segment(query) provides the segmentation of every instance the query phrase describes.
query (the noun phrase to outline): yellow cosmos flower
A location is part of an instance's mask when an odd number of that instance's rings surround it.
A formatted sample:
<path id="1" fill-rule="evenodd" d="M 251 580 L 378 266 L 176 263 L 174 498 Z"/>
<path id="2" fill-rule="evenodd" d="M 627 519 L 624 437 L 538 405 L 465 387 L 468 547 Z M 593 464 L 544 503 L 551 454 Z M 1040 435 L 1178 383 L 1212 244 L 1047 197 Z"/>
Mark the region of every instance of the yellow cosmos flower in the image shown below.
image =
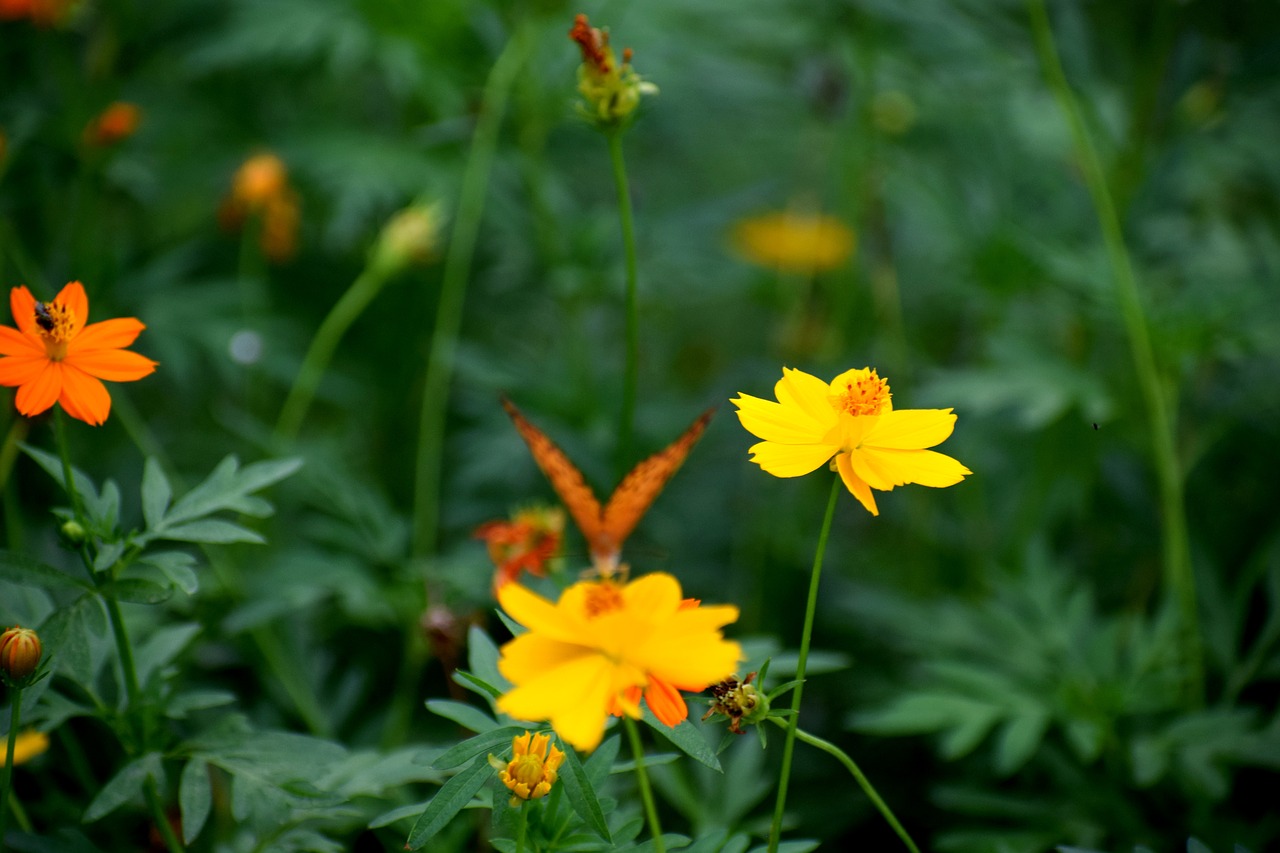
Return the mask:
<path id="1" fill-rule="evenodd" d="M 541 733 L 527 733 L 513 737 L 513 755 L 511 761 L 504 764 L 490 756 L 491 763 L 497 762 L 494 768 L 500 770 L 499 776 L 504 785 L 514 793 L 510 803 L 513 807 L 518 806 L 521 799 L 525 800 L 541 798 L 549 793 L 557 778 L 558 770 L 565 758 L 565 754 L 550 742 L 549 736 Z"/>
<path id="2" fill-rule="evenodd" d="M 683 599 L 679 582 L 669 574 L 654 573 L 624 584 L 612 579 L 574 583 L 555 604 L 511 582 L 498 591 L 503 610 L 529 630 L 503 646 L 498 668 L 515 687 L 498 700 L 499 709 L 518 720 L 549 721 L 563 740 L 586 752 L 599 745 L 610 712 L 639 717 L 641 692 L 656 716 L 670 727 L 687 718 L 687 706 L 678 691 L 700 691 L 732 674 L 742 656 L 739 644 L 724 639 L 720 629 L 738 618 L 738 608 L 727 605 L 701 607 L 697 601 Z"/>
<path id="3" fill-rule="evenodd" d="M 769 213 L 740 221 L 734 229 L 733 242 L 739 253 L 748 260 L 760 266 L 787 272 L 810 274 L 838 268 L 850 258 L 856 245 L 854 231 L 834 217 L 789 211 Z"/>
<path id="4" fill-rule="evenodd" d="M 32 730 L 19 733 L 16 739 L 14 753 L 14 766 L 20 765 L 46 752 L 49 746 L 49 739 L 46 733 Z M 0 740 L 0 766 L 4 766 L 7 753 L 5 740 Z"/>
<path id="5" fill-rule="evenodd" d="M 879 513 L 871 489 L 886 491 L 907 483 L 943 488 L 957 483 L 972 472 L 955 459 L 927 449 L 941 443 L 951 434 L 956 418 L 951 409 L 893 410 L 889 385 L 871 368 L 848 370 L 829 383 L 799 370 L 783 368 L 783 377 L 775 386 L 776 403 L 741 393 L 733 400 L 744 428 L 764 441 L 750 447 L 751 458 L 767 472 L 779 477 L 797 477 L 811 472 L 834 458 L 833 466 L 851 493 L 875 516 Z"/>

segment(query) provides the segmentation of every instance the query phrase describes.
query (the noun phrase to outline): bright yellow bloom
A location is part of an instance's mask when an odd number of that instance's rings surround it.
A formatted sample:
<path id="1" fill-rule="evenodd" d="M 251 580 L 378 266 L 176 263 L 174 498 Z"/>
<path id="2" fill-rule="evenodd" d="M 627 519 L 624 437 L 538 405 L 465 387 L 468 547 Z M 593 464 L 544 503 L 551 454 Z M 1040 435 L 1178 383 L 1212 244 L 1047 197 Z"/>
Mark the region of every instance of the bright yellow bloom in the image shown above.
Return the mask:
<path id="1" fill-rule="evenodd" d="M 893 410 L 888 383 L 871 368 L 848 370 L 828 383 L 799 370 L 783 368 L 783 378 L 774 386 L 777 403 L 742 394 L 733 400 L 744 428 L 764 441 L 750 447 L 751 458 L 767 472 L 779 477 L 797 477 L 811 472 L 834 458 L 833 465 L 850 491 L 872 515 L 879 515 L 871 489 L 886 491 L 908 483 L 943 488 L 957 483 L 972 472 L 952 457 L 925 449 L 940 444 L 951 434 L 956 418 L 951 409 Z"/>
<path id="2" fill-rule="evenodd" d="M 765 214 L 740 221 L 734 229 L 733 242 L 740 255 L 757 265 L 786 272 L 809 274 L 838 268 L 850 258 L 856 246 L 855 233 L 839 219 L 824 215 L 785 211 Z"/>
<path id="3" fill-rule="evenodd" d="M 102 381 L 134 381 L 152 373 L 157 363 L 123 348 L 130 346 L 146 326 L 135 318 L 119 318 L 86 325 L 90 304 L 81 282 L 69 282 L 50 303 L 37 302 L 25 285 L 11 290 L 10 305 L 18 329 L 0 326 L 0 386 L 18 386 L 15 405 L 20 413 L 29 417 L 42 413 L 56 402 L 71 416 L 92 425 L 101 425 L 109 415 L 112 400 Z"/>
<path id="4" fill-rule="evenodd" d="M 549 736 L 541 733 L 527 733 L 513 737 L 513 758 L 503 766 L 499 761 L 496 766 L 500 771 L 500 780 L 516 795 L 511 798 L 511 806 L 518 806 L 521 799 L 525 800 L 541 798 L 549 793 L 557 778 L 558 770 L 565 758 L 565 754 L 550 742 Z M 491 764 L 495 761 L 491 755 Z"/>
<path id="5" fill-rule="evenodd" d="M 678 691 L 700 691 L 731 674 L 742 656 L 739 644 L 724 639 L 720 628 L 738 618 L 738 608 L 728 605 L 704 607 L 682 598 L 680 584 L 670 574 L 654 573 L 624 584 L 612 579 L 574 583 L 554 604 L 516 584 L 506 584 L 498 593 L 503 610 L 529 630 L 503 646 L 498 667 L 515 687 L 498 700 L 499 709 L 517 719 L 536 721 L 549 720 L 561 739 L 587 752 L 600 743 L 608 715 L 616 710 L 634 717 L 640 716 L 639 699 L 642 690 L 652 712 L 671 727 L 687 717 L 687 707 Z"/>
<path id="6" fill-rule="evenodd" d="M 49 746 L 49 739 L 46 733 L 32 730 L 19 733 L 16 739 L 14 753 L 14 766 L 20 765 L 46 752 Z M 0 742 L 0 767 L 4 766 L 7 753 L 7 738 L 2 738 Z"/>

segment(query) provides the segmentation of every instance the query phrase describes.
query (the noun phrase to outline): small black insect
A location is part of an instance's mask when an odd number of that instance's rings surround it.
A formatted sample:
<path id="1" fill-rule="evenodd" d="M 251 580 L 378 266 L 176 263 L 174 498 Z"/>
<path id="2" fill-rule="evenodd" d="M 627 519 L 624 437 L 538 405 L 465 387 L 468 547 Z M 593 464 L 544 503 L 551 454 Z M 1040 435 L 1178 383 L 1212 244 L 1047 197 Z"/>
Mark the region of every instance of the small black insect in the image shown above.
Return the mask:
<path id="1" fill-rule="evenodd" d="M 52 332 L 55 326 L 55 321 L 49 311 L 49 307 L 47 303 L 35 302 L 35 318 L 38 325 L 47 332 Z"/>
<path id="2" fill-rule="evenodd" d="M 1092 425 L 1094 430 L 1099 430 L 1099 425 L 1095 421 Z"/>

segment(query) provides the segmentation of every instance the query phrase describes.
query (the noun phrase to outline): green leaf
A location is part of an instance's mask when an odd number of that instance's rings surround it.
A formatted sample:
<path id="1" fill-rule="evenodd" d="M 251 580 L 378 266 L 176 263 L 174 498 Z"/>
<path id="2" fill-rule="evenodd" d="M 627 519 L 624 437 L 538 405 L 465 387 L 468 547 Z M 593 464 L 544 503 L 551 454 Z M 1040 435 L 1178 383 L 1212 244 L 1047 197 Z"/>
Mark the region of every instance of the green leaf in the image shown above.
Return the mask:
<path id="1" fill-rule="evenodd" d="M 576 812 L 588 826 L 607 842 L 613 842 L 608 827 L 591 780 L 573 747 L 560 740 L 560 746 L 566 756 L 559 779 L 564 786 L 565 793 Z"/>
<path id="2" fill-rule="evenodd" d="M 996 739 L 995 765 L 998 773 L 1006 776 L 1020 769 L 1033 755 L 1043 739 L 1050 721 L 1048 713 L 1040 710 L 1036 710 L 1008 720 L 1003 726 Z"/>
<path id="3" fill-rule="evenodd" d="M 241 512 L 247 509 L 253 514 L 261 514 L 261 503 L 244 501 L 248 494 L 263 488 L 294 473 L 302 464 L 300 459 L 277 460 L 254 463 L 241 470 L 237 458 L 233 455 L 223 459 L 208 477 L 175 503 L 164 518 L 163 525 L 167 527 L 202 518 L 216 512 L 226 510 Z"/>
<path id="4" fill-rule="evenodd" d="M 443 753 L 432 762 L 431 766 L 437 769 L 447 769 L 461 765 L 478 755 L 486 754 L 495 751 L 503 752 L 510 748 L 511 742 L 515 736 L 525 733 L 527 728 L 512 726 L 505 726 L 501 728 L 479 734 L 456 745 Z"/>
<path id="5" fill-rule="evenodd" d="M 0 579 L 24 586 L 32 586 L 47 589 L 69 589 L 92 590 L 92 585 L 69 575 L 22 554 L 0 549 Z"/>
<path id="6" fill-rule="evenodd" d="M 66 486 L 63 476 L 62 462 L 59 457 L 24 443 L 19 443 L 19 447 L 34 461 L 52 477 L 65 492 Z M 91 479 L 73 466 L 72 471 L 72 478 L 76 491 L 86 502 L 90 500 L 97 503 L 97 491 Z"/>
<path id="7" fill-rule="evenodd" d="M 191 595 L 198 591 L 198 577 L 194 569 L 196 561 L 192 555 L 178 551 L 165 551 L 147 554 L 138 560 L 138 564 L 152 566 L 159 570 L 174 586 Z"/>
<path id="8" fill-rule="evenodd" d="M 153 632 L 144 642 L 138 643 L 134 656 L 136 673 L 139 684 L 146 685 L 154 672 L 159 670 L 169 663 L 181 653 L 201 630 L 201 626 L 196 623 L 183 623 L 163 627 Z"/>
<path id="9" fill-rule="evenodd" d="M 125 602 L 145 604 L 155 604 L 163 602 L 173 595 L 173 587 L 140 578 L 125 578 L 115 582 L 113 586 L 114 594 L 117 599 Z"/>
<path id="10" fill-rule="evenodd" d="M 145 524 L 148 529 L 154 529 L 160 525 L 172 498 L 172 488 L 159 463 L 154 457 L 148 457 L 144 465 L 144 472 L 141 485 L 141 501 Z"/>
<path id="11" fill-rule="evenodd" d="M 464 670 L 455 670 L 453 677 L 455 682 L 479 694 L 497 699 L 504 693 L 496 687 Z"/>
<path id="12" fill-rule="evenodd" d="M 718 772 L 723 772 L 721 765 L 714 751 L 706 741 L 700 730 L 686 719 L 673 728 L 669 728 L 655 717 L 647 705 L 643 709 L 643 718 L 644 722 L 687 755 L 702 764 Z"/>
<path id="13" fill-rule="evenodd" d="M 427 709 L 433 713 L 451 720 L 474 732 L 483 733 L 499 727 L 499 723 L 476 707 L 459 702 L 448 700 L 427 700 L 426 705 Z"/>
<path id="14" fill-rule="evenodd" d="M 494 770 L 484 758 L 480 758 L 463 771 L 447 781 L 429 803 L 411 830 L 406 843 L 408 849 L 418 849 L 443 828 L 464 808 L 469 804 L 474 796 L 487 781 L 494 776 Z"/>
<path id="15" fill-rule="evenodd" d="M 594 751 L 585 764 L 585 767 L 591 786 L 598 790 L 610 773 L 619 753 L 621 740 L 619 736 L 615 735 L 609 737 Z"/>
<path id="16" fill-rule="evenodd" d="M 189 846 L 200 833 L 210 813 L 212 805 L 212 793 L 208 765 L 203 759 L 196 757 L 187 762 L 181 774 L 179 792 L 179 802 L 182 818 L 183 842 Z"/>
<path id="17" fill-rule="evenodd" d="M 141 794 L 146 779 L 151 778 L 161 782 L 163 771 L 160 754 L 152 751 L 127 764 L 102 788 L 86 810 L 82 819 L 86 823 L 95 821 L 108 814 L 135 796 Z"/>
<path id="18" fill-rule="evenodd" d="M 487 633 L 476 626 L 470 626 L 468 633 L 468 664 L 470 672 L 480 679 L 495 687 L 501 693 L 510 691 L 512 684 L 500 674 L 497 664 L 500 656 L 499 649 Z"/>
<path id="19" fill-rule="evenodd" d="M 227 544 L 244 542 L 258 544 L 264 544 L 266 540 L 258 533 L 233 522 L 217 519 L 205 519 L 175 526 L 166 526 L 157 530 L 153 538 L 166 540 L 218 544 Z"/>

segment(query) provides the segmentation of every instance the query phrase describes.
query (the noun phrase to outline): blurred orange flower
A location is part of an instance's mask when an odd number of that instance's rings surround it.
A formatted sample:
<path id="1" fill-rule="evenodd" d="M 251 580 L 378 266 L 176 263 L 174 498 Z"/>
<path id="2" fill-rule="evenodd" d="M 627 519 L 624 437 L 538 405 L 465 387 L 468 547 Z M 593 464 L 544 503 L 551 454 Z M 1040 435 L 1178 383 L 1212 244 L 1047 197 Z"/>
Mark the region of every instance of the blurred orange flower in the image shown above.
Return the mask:
<path id="1" fill-rule="evenodd" d="M 811 274 L 838 268 L 850 258 L 856 246 L 855 233 L 840 220 L 833 217 L 816 214 L 786 211 L 770 213 L 742 220 L 733 229 L 733 243 L 740 255 L 757 265 L 786 272 Z"/>
<path id="2" fill-rule="evenodd" d="M 141 121 L 141 110 L 137 105 L 129 102 L 118 101 L 110 104 L 86 126 L 84 134 L 86 144 L 101 147 L 111 146 L 126 139 L 135 133 Z"/>
<path id="3" fill-rule="evenodd" d="M 264 254 L 270 260 L 278 262 L 289 259 L 296 250 L 296 238 L 300 215 L 298 196 L 289 183 L 287 168 L 280 158 L 270 153 L 261 153 L 251 157 L 240 166 L 233 178 L 231 194 L 223 201 L 219 211 L 220 224 L 228 231 L 236 231 L 243 227 L 246 220 L 252 218 L 259 220 L 261 225 L 260 244 Z"/>
<path id="4" fill-rule="evenodd" d="M 0 20 L 15 20 L 28 17 L 33 23 L 42 26 L 53 26 L 61 23 L 68 17 L 76 0 L 0 0 Z"/>
<path id="5" fill-rule="evenodd" d="M 497 569 L 493 582 L 494 595 L 505 584 L 518 578 L 523 570 L 540 577 L 545 576 L 549 563 L 558 553 L 562 543 L 565 520 L 565 512 L 559 508 L 531 507 L 515 512 L 510 521 L 493 521 L 483 524 L 475 530 L 474 536 L 486 542 L 489 555 Z"/>
<path id="6" fill-rule="evenodd" d="M 69 415 L 92 425 L 101 425 L 109 415 L 112 400 L 102 381 L 134 381 L 152 373 L 157 363 L 127 349 L 146 326 L 135 318 L 119 318 L 86 325 L 89 308 L 88 298 L 81 282 L 69 282 L 51 302 L 37 302 L 25 285 L 11 290 L 10 305 L 18 329 L 0 325 L 0 386 L 17 387 L 16 407 L 25 416 L 38 415 L 58 402 Z"/>

